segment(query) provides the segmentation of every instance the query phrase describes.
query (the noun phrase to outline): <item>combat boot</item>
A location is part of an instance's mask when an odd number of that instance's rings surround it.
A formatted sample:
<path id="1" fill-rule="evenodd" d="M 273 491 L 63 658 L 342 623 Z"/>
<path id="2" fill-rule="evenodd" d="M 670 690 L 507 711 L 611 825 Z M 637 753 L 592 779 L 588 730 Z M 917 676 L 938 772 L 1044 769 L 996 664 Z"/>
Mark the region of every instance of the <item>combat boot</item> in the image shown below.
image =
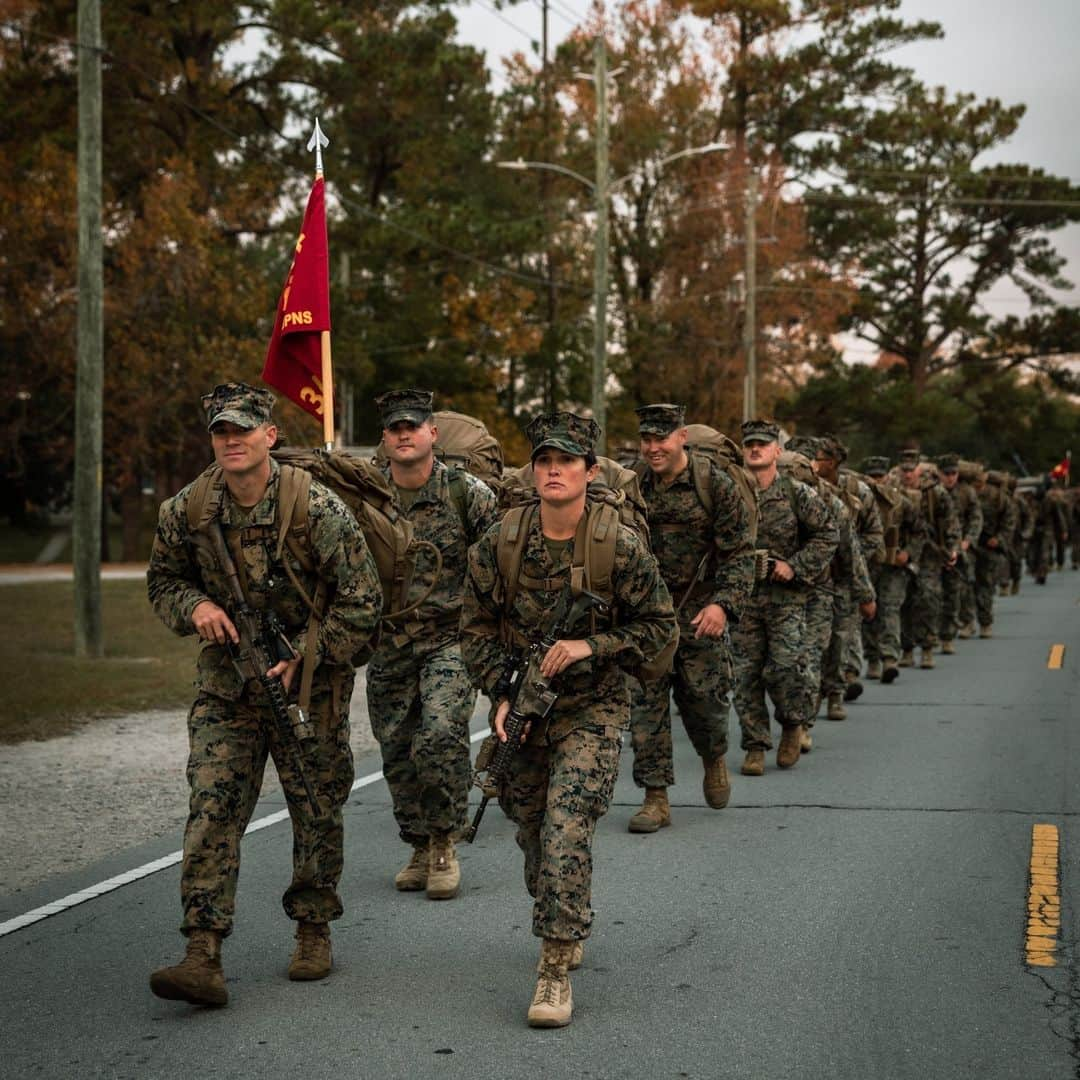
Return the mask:
<path id="1" fill-rule="evenodd" d="M 300 920 L 296 930 L 296 944 L 288 970 L 288 979 L 295 981 L 311 981 L 325 978 L 331 973 L 332 961 L 329 924 Z"/>
<path id="2" fill-rule="evenodd" d="M 1010 588 L 1008 584 L 1003 584 L 999 586 L 999 596 L 1005 597 L 1010 595 Z"/>
<path id="3" fill-rule="evenodd" d="M 185 958 L 177 965 L 156 970 L 150 975 L 150 988 L 155 995 L 162 999 L 185 1001 L 194 1005 L 224 1006 L 228 998 L 220 957 L 222 934 L 217 931 L 196 929 L 188 934 Z"/>
<path id="4" fill-rule="evenodd" d="M 708 806 L 714 809 L 721 809 L 727 806 L 732 791 L 724 757 L 720 756 L 713 761 L 704 763 L 703 794 Z"/>
<path id="5" fill-rule="evenodd" d="M 805 725 L 801 725 L 800 734 L 800 753 L 808 753 L 812 750 L 813 744 L 810 729 Z"/>
<path id="6" fill-rule="evenodd" d="M 893 683 L 898 678 L 900 673 L 898 669 L 898 665 L 892 661 L 886 661 L 881 676 L 881 682 L 887 685 Z"/>
<path id="7" fill-rule="evenodd" d="M 882 665 L 880 661 L 876 660 L 868 662 L 866 673 L 866 678 L 870 680 L 880 680 L 882 676 Z"/>
<path id="8" fill-rule="evenodd" d="M 844 692 L 844 702 L 852 702 L 858 699 L 864 691 L 863 685 L 853 673 L 847 674 L 847 683 Z"/>
<path id="9" fill-rule="evenodd" d="M 751 776 L 763 776 L 765 769 L 765 751 L 761 749 L 749 749 L 746 753 L 740 771 L 742 775 Z"/>
<path id="10" fill-rule="evenodd" d="M 984 639 L 992 638 L 993 634 L 992 625 L 988 624 L 989 625 L 981 625 L 979 631 L 979 638 Z"/>
<path id="11" fill-rule="evenodd" d="M 921 650 L 921 658 L 920 667 L 923 669 L 933 669 L 935 666 L 934 655 L 932 647 L 923 647 Z"/>
<path id="12" fill-rule="evenodd" d="M 584 952 L 584 942 L 579 940 L 574 942 L 568 966 L 569 971 L 579 970 L 582 965 Z"/>
<path id="13" fill-rule="evenodd" d="M 429 853 L 429 846 L 426 842 L 423 846 L 414 847 L 413 853 L 409 861 L 397 874 L 394 880 L 395 888 L 399 891 L 418 891 L 426 889 L 428 881 Z"/>
<path id="14" fill-rule="evenodd" d="M 956 651 L 954 642 L 950 640 L 942 641 L 941 650 L 943 655 L 954 655 Z"/>
<path id="15" fill-rule="evenodd" d="M 460 868 L 452 839 L 448 835 L 431 838 L 426 892 L 429 899 L 444 900 L 453 898 L 457 895 L 460 885 Z"/>
<path id="16" fill-rule="evenodd" d="M 537 984 L 527 1017 L 529 1027 L 552 1028 L 567 1026 L 572 1020 L 572 992 L 568 974 L 569 966 L 575 946 L 575 942 L 544 938 L 542 942 Z"/>
<path id="17" fill-rule="evenodd" d="M 1011 582 L 1011 595 L 1018 595 L 1020 591 L 1020 583 L 1017 579 Z M 1074 565 L 1073 570 L 1078 569 Z"/>
<path id="18" fill-rule="evenodd" d="M 903 651 L 898 666 L 901 667 L 914 667 L 914 659 L 913 650 L 909 649 Z"/>
<path id="19" fill-rule="evenodd" d="M 646 791 L 644 802 L 639 811 L 631 817 L 627 830 L 634 833 L 653 833 L 671 824 L 670 807 L 666 787 L 648 787 Z"/>
<path id="20" fill-rule="evenodd" d="M 831 691 L 828 696 L 827 719 L 831 721 L 841 721 L 846 720 L 847 714 L 843 704 L 843 692 L 839 691 Z"/>
<path id="21" fill-rule="evenodd" d="M 800 738 L 802 725 L 794 725 L 783 728 L 781 737 L 776 756 L 776 763 L 779 768 L 791 768 L 799 761 L 801 752 L 800 747 Z"/>
<path id="22" fill-rule="evenodd" d="M 975 625 L 973 622 L 969 622 L 962 627 L 958 632 L 957 636 L 961 639 L 965 640 L 974 637 L 975 631 Z"/>

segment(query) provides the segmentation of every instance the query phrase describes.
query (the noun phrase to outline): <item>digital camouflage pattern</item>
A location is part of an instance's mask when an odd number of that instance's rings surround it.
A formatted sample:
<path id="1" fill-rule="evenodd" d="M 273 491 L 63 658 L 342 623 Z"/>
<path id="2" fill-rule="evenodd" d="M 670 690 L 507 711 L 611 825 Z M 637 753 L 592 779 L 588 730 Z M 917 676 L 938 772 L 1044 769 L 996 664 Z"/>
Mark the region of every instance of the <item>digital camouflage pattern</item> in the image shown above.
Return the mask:
<path id="1" fill-rule="evenodd" d="M 960 525 L 952 497 L 933 472 L 928 470 L 918 475 L 920 512 L 924 525 L 925 538 L 914 590 L 909 590 L 906 607 L 902 614 L 902 642 L 906 650 L 914 647 L 933 648 L 938 642 L 943 599 L 943 576 L 946 572 L 945 563 L 951 552 L 959 549 Z"/>
<path id="2" fill-rule="evenodd" d="M 423 847 L 433 835 L 458 835 L 465 823 L 471 774 L 468 727 L 477 695 L 462 661 L 458 639 L 469 547 L 496 522 L 496 497 L 487 485 L 462 470 L 448 468 L 436 460 L 428 480 L 404 506 L 392 481 L 397 509 L 413 523 L 417 538 L 431 542 L 443 556 L 439 582 L 420 608 L 389 629 L 367 670 L 367 692 L 373 732 L 381 747 L 384 775 L 391 792 L 395 816 L 403 841 Z M 406 606 L 428 589 L 433 569 L 431 553 L 421 549 Z"/>
<path id="3" fill-rule="evenodd" d="M 982 510 L 977 492 L 971 483 L 960 478 L 950 491 L 955 504 L 960 526 L 960 552 L 955 567 L 944 574 L 942 612 L 939 634 L 941 642 L 954 641 L 960 627 L 966 625 L 966 621 L 961 619 L 961 615 L 973 607 L 974 595 L 976 549 L 982 529 Z M 962 549 L 965 541 L 968 545 L 967 550 Z"/>
<path id="4" fill-rule="evenodd" d="M 637 415 L 640 435 L 652 434 L 663 437 L 685 426 L 685 407 L 678 404 L 664 403 L 643 406 L 634 410 Z"/>
<path id="5" fill-rule="evenodd" d="M 566 940 L 587 938 L 591 924 L 591 844 L 597 821 L 607 811 L 619 767 L 619 732 L 629 722 L 629 696 L 626 674 L 660 653 L 677 635 L 676 617 L 656 560 L 631 528 L 619 525 L 611 580 L 616 623 L 604 618 L 567 631 L 570 639 L 587 635 L 594 656 L 570 667 L 555 681 L 559 695 L 545 732 L 532 729 L 499 793 L 500 805 L 518 827 L 518 842 L 525 854 L 526 885 L 534 899 L 533 930 L 540 937 Z M 491 528 L 471 550 L 462 623 L 462 652 L 472 679 L 491 697 L 506 663 L 508 642 L 520 647 L 541 637 L 569 577 L 573 542 L 548 550 L 538 514 L 532 515 L 519 571 L 539 587 L 518 589 L 504 623 L 502 600 L 506 593 L 497 564 L 498 527 Z"/>
<path id="6" fill-rule="evenodd" d="M 760 580 L 732 632 L 736 678 L 735 704 L 742 731 L 742 749 L 767 749 L 771 746 L 766 691 L 775 705 L 777 720 L 785 727 L 801 725 L 807 721 L 805 626 L 806 602 L 813 586 L 823 578 L 838 542 L 838 530 L 824 501 L 808 486 L 781 474 L 759 494 L 758 548 L 786 560 L 796 573 L 793 582 L 783 584 Z"/>
<path id="7" fill-rule="evenodd" d="M 403 421 L 419 426 L 433 416 L 433 392 L 420 389 L 406 388 L 388 391 L 376 397 L 375 403 L 380 412 L 380 416 L 383 428 L 387 429 L 396 423 Z"/>
<path id="8" fill-rule="evenodd" d="M 316 734 L 308 772 L 324 813 L 315 820 L 288 757 L 280 753 L 258 681 L 240 676 L 222 645 L 204 643 L 197 660 L 199 694 L 188 720 L 190 808 L 181 874 L 185 932 L 198 928 L 231 931 L 240 841 L 258 796 L 268 752 L 275 761 L 288 802 L 294 837 L 294 878 L 283 900 L 290 917 L 324 923 L 341 915 L 341 903 L 336 891 L 342 863 L 342 809 L 353 780 L 353 760 L 349 743 L 348 708 L 355 666 L 368 660 L 381 609 L 381 593 L 376 570 L 356 521 L 335 494 L 313 481 L 308 518 L 313 571 L 305 571 L 286 550 L 283 555 L 310 596 L 321 579 L 328 587 L 328 604 L 318 632 L 310 713 Z M 195 632 L 190 618 L 197 604 L 208 598 L 229 612 L 233 605 L 225 577 L 208 547 L 190 533 L 185 505 L 190 486 L 162 504 L 147 576 L 149 599 L 167 627 L 184 636 Z M 242 562 L 251 604 L 274 613 L 299 653 L 303 650 L 309 610 L 273 556 L 280 468 L 271 458 L 271 478 L 263 500 L 248 512 L 237 506 L 225 490 L 220 514 L 226 537 L 242 529 Z"/>
<path id="9" fill-rule="evenodd" d="M 726 754 L 728 745 L 728 720 L 733 673 L 729 634 L 721 638 L 696 638 L 691 622 L 708 603 L 720 604 L 730 620 L 737 620 L 753 589 L 755 536 L 749 515 L 733 481 L 719 465 L 702 455 L 707 464 L 712 507 L 711 517 L 698 495 L 690 463 L 666 486 L 648 469 L 641 480 L 653 550 L 664 581 L 676 603 L 682 602 L 704 556 L 711 556 L 705 573 L 678 613 L 680 636 L 672 673 L 634 692 L 631 723 L 635 783 L 641 787 L 666 787 L 674 784 L 674 772 L 670 702 L 672 691 L 688 736 L 697 754 L 708 762 Z"/>
<path id="10" fill-rule="evenodd" d="M 982 527 L 975 553 L 975 600 L 976 614 L 979 624 L 984 627 L 992 625 L 994 598 L 1002 562 L 1008 558 L 1009 547 L 1017 522 L 1016 511 L 1006 489 L 1002 484 L 986 482 L 977 491 L 982 514 Z"/>
<path id="11" fill-rule="evenodd" d="M 228 422 L 245 429 L 252 429 L 272 422 L 272 411 L 276 398 L 268 390 L 241 382 L 234 382 L 217 385 L 211 393 L 204 395 L 201 400 L 207 419 L 207 430 L 212 429 L 215 424 Z"/>
<path id="12" fill-rule="evenodd" d="M 595 420 L 567 412 L 559 412 L 536 416 L 527 427 L 526 433 L 532 445 L 533 459 L 544 448 L 560 450 L 573 455 L 584 457 L 592 451 L 602 430 Z"/>

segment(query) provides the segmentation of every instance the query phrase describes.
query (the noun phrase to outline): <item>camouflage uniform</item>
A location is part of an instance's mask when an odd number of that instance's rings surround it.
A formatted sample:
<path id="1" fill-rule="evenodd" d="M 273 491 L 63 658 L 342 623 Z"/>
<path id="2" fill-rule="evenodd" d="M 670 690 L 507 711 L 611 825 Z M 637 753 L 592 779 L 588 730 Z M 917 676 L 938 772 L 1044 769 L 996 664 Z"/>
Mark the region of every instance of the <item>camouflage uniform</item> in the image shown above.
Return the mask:
<path id="1" fill-rule="evenodd" d="M 977 487 L 983 522 L 978 544 L 976 548 L 975 585 L 976 613 L 980 627 L 989 628 L 993 622 L 993 605 L 1001 561 L 1007 557 L 1008 546 L 1017 524 L 1016 512 L 1008 496 L 1003 476 L 995 473 L 994 482 L 988 480 Z M 996 541 L 994 548 L 989 546 L 991 540 Z"/>
<path id="2" fill-rule="evenodd" d="M 780 583 L 764 578 L 757 581 L 751 598 L 732 633 L 736 672 L 735 704 L 742 731 L 741 745 L 744 750 L 768 750 L 772 745 L 765 691 L 774 703 L 777 721 L 785 728 L 798 727 L 808 722 L 806 628 L 806 602 L 816 584 L 822 579 L 838 542 L 838 530 L 824 501 L 807 485 L 779 473 L 769 486 L 759 492 L 758 550 L 789 562 L 796 575 L 790 583 Z M 745 440 L 760 422 L 748 421 L 743 427 Z M 775 425 L 766 425 L 775 439 Z"/>
<path id="3" fill-rule="evenodd" d="M 888 461 L 883 458 L 871 458 L 864 464 L 864 471 L 870 474 L 872 482 L 883 487 L 896 506 L 884 531 L 885 556 L 872 573 L 877 609 L 874 620 L 863 624 L 863 633 L 865 657 L 868 662 L 895 666 L 900 659 L 901 645 L 901 613 L 922 553 L 924 535 L 914 500 L 902 489 L 887 482 Z M 909 561 L 903 566 L 897 564 L 896 557 L 902 551 L 908 553 Z"/>
<path id="4" fill-rule="evenodd" d="M 525 883 L 534 900 L 533 932 L 541 938 L 565 941 L 587 939 L 591 925 L 592 840 L 597 822 L 609 807 L 618 767 L 621 730 L 629 723 L 629 692 L 625 675 L 675 640 L 677 625 L 670 598 L 654 557 L 630 528 L 619 525 L 612 580 L 614 606 L 624 619 L 614 625 L 599 616 L 587 637 L 594 655 L 564 671 L 557 679 L 558 698 L 545 730 L 532 730 L 499 793 L 500 806 L 517 826 L 517 841 L 525 855 Z M 540 587 L 517 589 L 510 613 L 503 615 L 504 583 L 500 577 L 497 558 L 499 526 L 491 528 L 470 551 L 462 618 L 462 651 L 469 673 L 489 697 L 495 693 L 508 658 L 508 641 L 516 648 L 540 638 L 571 570 L 573 540 L 553 555 L 542 533 L 539 512 L 531 515 L 521 562 L 520 577 Z M 536 453 L 549 444 L 583 456 L 595 440 L 596 424 L 568 414 L 539 418 L 529 427 Z M 569 630 L 567 637 L 581 637 L 581 631 Z"/>
<path id="5" fill-rule="evenodd" d="M 274 758 L 293 824 L 293 877 L 282 901 L 291 919 L 323 924 L 342 915 L 342 904 L 337 889 L 343 858 L 343 806 L 351 790 L 354 769 L 349 739 L 349 707 L 355 666 L 366 661 L 379 619 L 382 597 L 375 567 L 356 520 L 336 495 L 313 480 L 308 515 L 312 572 L 305 571 L 287 550 L 283 556 L 310 597 L 321 580 L 328 588 L 328 602 L 318 630 L 310 716 L 316 737 L 305 748 L 304 766 L 324 813 L 313 817 L 297 774 L 268 717 L 265 695 L 257 680 L 237 672 L 224 645 L 204 644 L 198 658 L 198 695 L 188 718 L 190 810 L 185 834 L 181 881 L 183 931 L 212 930 L 226 935 L 232 931 L 240 842 L 256 803 L 268 754 Z M 194 537 L 188 525 L 187 503 L 193 484 L 162 504 L 147 575 L 148 594 L 155 611 L 168 627 L 180 635 L 193 634 L 192 613 L 198 604 L 208 599 L 230 612 L 234 607 L 226 579 L 202 533 Z M 310 611 L 271 551 L 277 532 L 280 467 L 271 458 L 269 484 L 261 501 L 249 510 L 239 507 L 222 487 L 220 518 L 227 539 L 239 534 L 241 558 L 238 564 L 251 606 L 274 613 L 298 653 L 304 650 Z M 222 411 L 220 397 L 235 405 L 235 386 L 219 387 L 207 408 L 215 421 L 233 420 L 234 412 Z"/>
<path id="6" fill-rule="evenodd" d="M 495 496 L 487 485 L 469 474 L 435 460 L 430 478 L 403 507 L 396 488 L 396 505 L 402 515 L 412 521 L 417 539 L 431 542 L 442 555 L 442 569 L 437 585 L 418 610 L 391 624 L 367 669 L 367 693 L 373 733 L 380 744 L 385 779 L 392 795 L 394 815 L 403 841 L 417 847 L 426 847 L 433 836 L 456 836 L 464 829 L 471 776 L 469 729 L 476 693 L 460 654 L 459 627 L 468 548 L 497 520 Z M 432 567 L 423 548 L 418 557 L 410 596 L 417 599 L 430 586 Z"/>
<path id="7" fill-rule="evenodd" d="M 696 575 L 701 559 L 712 553 L 707 572 L 677 613 L 681 635 L 671 674 L 644 685 L 633 694 L 631 720 L 634 783 L 643 788 L 669 787 L 674 781 L 670 700 L 672 692 L 686 731 L 697 754 L 707 762 L 726 755 L 728 747 L 728 715 L 733 671 L 729 636 L 696 638 L 691 621 L 706 604 L 720 604 L 732 623 L 737 621 L 753 587 L 754 543 L 749 515 L 733 482 L 719 465 L 704 457 L 697 465 L 708 470 L 712 507 L 711 520 L 697 493 L 690 463 L 666 486 L 648 469 L 640 483 L 648 509 L 648 521 L 653 550 L 669 593 L 680 602 Z M 657 411 L 674 406 L 654 406 L 641 410 L 641 432 L 666 435 L 682 426 L 681 407 L 677 419 Z"/>
<path id="8" fill-rule="evenodd" d="M 1047 575 L 1053 563 L 1055 544 L 1058 538 L 1067 533 L 1068 523 L 1064 506 L 1060 499 L 1055 498 L 1052 491 L 1041 488 L 1035 494 L 1034 519 L 1034 527 L 1029 556 L 1030 569 L 1039 584 L 1045 584 Z"/>
<path id="9" fill-rule="evenodd" d="M 960 526 L 960 541 L 968 540 L 968 551 L 961 549 L 955 566 L 944 573 L 942 611 L 939 634 L 942 643 L 954 641 L 961 626 L 960 618 L 962 597 L 965 587 L 974 588 L 975 549 L 982 529 L 982 510 L 977 492 L 971 484 L 961 476 L 950 490 L 955 503 Z M 943 474 L 960 473 L 958 454 L 945 454 L 937 460 Z"/>
<path id="10" fill-rule="evenodd" d="M 924 523 L 925 538 L 914 591 L 909 590 L 907 603 L 903 612 L 902 641 L 906 651 L 917 645 L 931 650 L 938 641 L 943 598 L 943 577 L 946 572 L 945 563 L 951 553 L 959 547 L 960 526 L 953 498 L 931 471 L 919 474 L 920 513 Z"/>
<path id="11" fill-rule="evenodd" d="M 873 583 L 873 572 L 884 557 L 883 525 L 874 494 L 865 480 L 848 471 L 841 471 L 839 475 L 841 490 L 846 490 L 849 503 L 858 505 L 853 522 L 866 575 L 860 594 L 865 598 L 876 599 Z M 843 670 L 847 681 L 857 679 L 861 673 L 863 664 L 862 631 L 862 618 L 857 605 L 864 602 L 856 593 L 844 622 L 843 633 Z"/>
<path id="12" fill-rule="evenodd" d="M 1015 515 L 1016 523 L 1009 551 L 1009 576 L 1011 583 L 1011 589 L 1014 594 L 1018 592 L 1022 578 L 1024 554 L 1034 532 L 1034 516 L 1031 503 L 1016 490 L 1015 476 L 1011 482 L 1011 497 Z"/>

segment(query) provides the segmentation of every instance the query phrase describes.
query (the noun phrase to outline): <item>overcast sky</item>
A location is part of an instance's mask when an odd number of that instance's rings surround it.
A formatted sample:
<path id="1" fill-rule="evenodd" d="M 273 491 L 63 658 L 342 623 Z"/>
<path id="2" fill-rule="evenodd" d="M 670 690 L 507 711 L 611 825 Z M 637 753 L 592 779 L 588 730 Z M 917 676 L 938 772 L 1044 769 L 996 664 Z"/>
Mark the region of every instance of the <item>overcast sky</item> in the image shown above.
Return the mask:
<path id="1" fill-rule="evenodd" d="M 909 19 L 934 19 L 944 26 L 944 40 L 914 44 L 892 55 L 912 67 L 925 82 L 986 97 L 997 97 L 1007 104 L 1025 103 L 1028 109 L 1014 138 L 983 163 L 995 161 L 1029 164 L 1080 182 L 1080 141 L 1077 118 L 1080 107 L 1080 76 L 1076 56 L 1080 40 L 1080 0 L 903 0 L 901 13 Z M 461 37 L 485 50 L 491 69 L 499 71 L 499 57 L 530 48 L 530 38 L 540 39 L 540 0 L 526 0 L 499 11 L 492 0 L 474 0 L 458 12 Z M 589 0 L 551 0 L 550 32 L 554 42 L 562 39 L 572 28 L 571 15 L 581 20 L 592 6 Z M 1065 276 L 1080 284 L 1080 225 L 1053 234 L 1054 243 L 1070 260 Z M 987 308 L 998 316 L 1023 313 L 1027 301 L 1010 285 L 994 286 Z M 1080 288 L 1060 296 L 1065 303 L 1080 304 Z"/>

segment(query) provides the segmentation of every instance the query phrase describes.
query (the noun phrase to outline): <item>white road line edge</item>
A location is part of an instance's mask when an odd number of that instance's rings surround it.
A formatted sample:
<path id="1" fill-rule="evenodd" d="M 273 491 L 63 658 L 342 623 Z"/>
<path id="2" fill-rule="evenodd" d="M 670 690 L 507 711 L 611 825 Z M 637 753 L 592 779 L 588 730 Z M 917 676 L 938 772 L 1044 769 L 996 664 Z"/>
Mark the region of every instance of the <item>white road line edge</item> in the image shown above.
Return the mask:
<path id="1" fill-rule="evenodd" d="M 182 851 L 177 851 L 158 859 L 15 917 L 0 924 L 0 938 L 7 935 L 160 871 L 180 862 L 182 858 Z M 246 830 L 245 835 L 270 827 L 287 819 L 289 812 L 285 809 L 251 822 Z M 350 790 L 355 791 L 374 783 L 383 777 L 382 770 L 357 779 Z M 486 737 L 490 729 L 485 728 L 470 735 L 470 742 L 475 743 Z"/>

